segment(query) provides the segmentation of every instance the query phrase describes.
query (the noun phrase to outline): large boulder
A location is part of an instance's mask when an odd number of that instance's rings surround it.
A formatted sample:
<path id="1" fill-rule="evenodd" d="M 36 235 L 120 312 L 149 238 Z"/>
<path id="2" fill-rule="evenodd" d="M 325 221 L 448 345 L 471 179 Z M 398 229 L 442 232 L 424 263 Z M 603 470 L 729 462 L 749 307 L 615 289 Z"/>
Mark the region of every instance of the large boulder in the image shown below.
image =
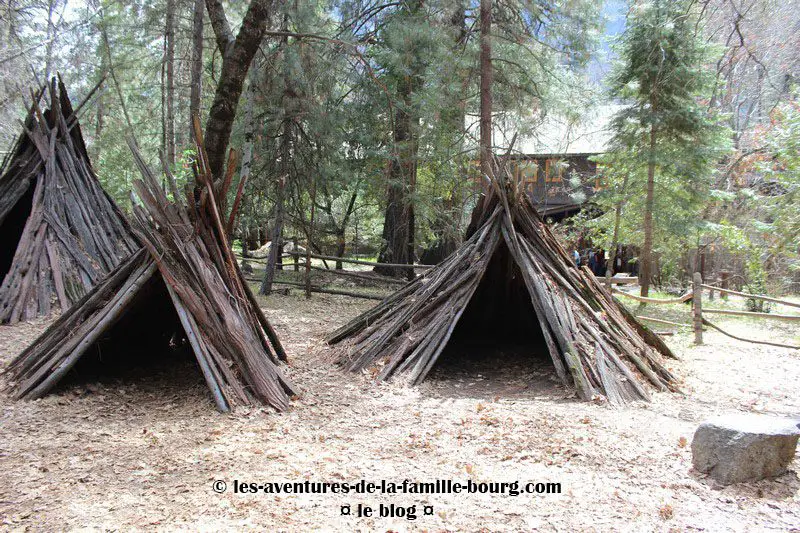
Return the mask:
<path id="1" fill-rule="evenodd" d="M 800 434 L 800 422 L 796 420 L 753 414 L 732 414 L 717 417 L 704 422 L 698 427 L 692 442 L 693 465 L 698 471 L 707 473 L 718 482 L 726 485 L 745 481 L 762 479 L 782 474 L 793 459 Z"/>

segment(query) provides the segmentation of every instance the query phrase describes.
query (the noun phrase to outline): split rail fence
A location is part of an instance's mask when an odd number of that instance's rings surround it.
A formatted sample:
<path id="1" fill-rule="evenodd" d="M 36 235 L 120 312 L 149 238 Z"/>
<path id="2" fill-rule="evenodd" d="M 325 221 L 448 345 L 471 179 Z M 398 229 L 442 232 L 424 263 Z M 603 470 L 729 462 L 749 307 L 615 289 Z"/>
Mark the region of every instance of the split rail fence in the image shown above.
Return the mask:
<path id="1" fill-rule="evenodd" d="M 303 267 L 305 274 L 305 278 L 303 283 L 295 281 L 273 280 L 272 284 L 300 287 L 304 287 L 306 291 L 306 297 L 310 297 L 311 293 L 318 293 L 338 295 L 373 300 L 383 300 L 384 296 L 322 287 L 311 282 L 311 270 L 319 271 L 341 276 L 375 282 L 400 285 L 406 284 L 409 280 L 398 279 L 387 276 L 373 275 L 362 272 L 328 267 L 328 261 L 332 262 L 377 267 L 409 269 L 413 272 L 434 268 L 435 265 L 385 263 L 365 260 L 311 253 L 307 246 L 305 252 L 300 251 L 297 240 L 292 238 L 293 251 L 281 253 L 280 259 L 292 259 L 291 264 L 281 263 L 275 267 L 283 269 L 290 268 L 297 272 Z M 624 285 L 635 284 L 639 279 L 634 276 L 615 276 L 610 279 L 612 285 Z M 267 265 L 269 259 L 263 258 L 246 257 L 237 253 L 236 257 L 241 261 Z M 322 260 L 324 266 L 313 265 L 312 259 Z M 598 282 L 604 282 L 605 277 L 597 276 Z M 260 281 L 252 278 L 251 281 Z"/>
<path id="2" fill-rule="evenodd" d="M 768 296 L 746 293 L 703 283 L 701 273 L 694 273 L 692 290 L 679 297 L 666 299 L 643 297 L 628 293 L 617 289 L 613 289 L 614 294 L 645 303 L 659 305 L 683 303 L 691 301 L 692 305 L 692 323 L 682 323 L 646 316 L 637 316 L 641 320 L 666 325 L 681 327 L 690 327 L 694 330 L 695 344 L 703 344 L 703 332 L 706 326 L 736 340 L 758 344 L 795 349 L 800 349 L 800 346 L 745 338 L 730 333 L 709 321 L 702 315 L 707 314 L 714 314 L 751 317 L 755 318 L 796 322 L 800 323 L 800 315 L 743 311 L 703 307 L 703 289 L 707 289 L 709 293 L 709 301 L 713 301 L 715 292 L 719 292 L 721 299 L 726 299 L 728 295 L 740 296 L 745 298 L 766 301 L 800 309 L 800 303 L 793 302 Z"/>
<path id="3" fill-rule="evenodd" d="M 714 301 L 714 295 L 718 292 L 723 300 L 732 295 L 775 303 L 791 307 L 800 308 L 800 304 L 777 298 L 732 290 L 724 286 L 720 287 L 703 283 L 701 273 L 694 273 L 692 290 L 678 297 L 666 299 L 642 297 L 612 287 L 612 293 L 644 303 L 658 305 L 685 303 L 691 301 L 692 307 L 692 323 L 683 323 L 647 316 L 637 316 L 640 320 L 667 326 L 692 328 L 695 336 L 695 344 L 703 344 L 703 332 L 709 327 L 727 336 L 740 341 L 800 350 L 800 346 L 744 338 L 727 332 L 705 318 L 703 314 L 715 314 L 800 322 L 800 315 L 795 315 L 742 311 L 703 307 L 703 288 L 709 291 L 709 301 Z M 349 270 L 328 268 L 328 261 L 339 263 L 409 269 L 413 272 L 417 270 L 425 270 L 435 267 L 430 265 L 384 263 L 312 253 L 307 248 L 305 252 L 300 251 L 297 241 L 293 240 L 293 251 L 281 254 L 281 259 L 293 259 L 291 264 L 282 263 L 281 268 L 292 268 L 295 272 L 303 268 L 305 273 L 304 282 L 275 280 L 274 284 L 305 288 L 306 297 L 310 298 L 312 293 L 328 294 L 374 300 L 383 300 L 384 296 L 324 287 L 311 283 L 311 270 L 368 281 L 402 285 L 408 281 L 384 276 L 380 276 Z M 637 277 L 611 277 L 611 285 L 628 285 L 636 282 Z M 267 259 L 244 257 L 237 254 L 237 258 L 256 263 L 267 264 Z M 325 266 L 312 265 L 312 259 L 321 260 Z M 728 277 L 724 275 L 721 279 L 722 285 L 727 285 Z M 604 283 L 605 277 L 598 277 L 598 282 Z M 673 332 L 657 332 L 663 336 Z"/>

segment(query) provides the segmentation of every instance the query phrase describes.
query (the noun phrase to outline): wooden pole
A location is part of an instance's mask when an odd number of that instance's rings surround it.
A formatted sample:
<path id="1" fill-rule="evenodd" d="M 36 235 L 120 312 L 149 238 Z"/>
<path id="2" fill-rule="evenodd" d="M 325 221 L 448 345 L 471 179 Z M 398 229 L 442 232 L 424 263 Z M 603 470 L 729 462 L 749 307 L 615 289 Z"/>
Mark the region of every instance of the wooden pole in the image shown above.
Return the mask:
<path id="1" fill-rule="evenodd" d="M 311 285 L 311 242 L 313 239 L 316 198 L 316 179 L 312 177 L 312 189 L 311 193 L 312 195 L 309 234 L 308 241 L 306 248 L 305 288 L 306 298 L 310 299 L 312 294 Z"/>
<path id="2" fill-rule="evenodd" d="M 762 341 L 744 338 L 733 335 L 723 330 L 717 326 L 704 319 L 703 322 L 706 325 L 714 329 L 727 336 L 740 341 L 758 344 L 787 348 L 793 349 L 800 350 L 800 346 L 791 345 L 779 343 L 775 343 L 766 341 Z"/>
<path id="3" fill-rule="evenodd" d="M 422 265 L 416 264 L 410 265 L 407 263 L 385 263 L 354 259 L 348 259 L 341 257 L 318 254 L 311 253 L 310 257 L 318 259 L 336 261 L 352 264 L 356 264 L 372 266 L 379 266 L 397 268 L 407 268 L 409 267 L 413 269 L 432 269 L 437 265 Z"/>
<path id="4" fill-rule="evenodd" d="M 639 320 L 651 321 L 655 323 L 675 326 L 682 327 L 689 327 L 694 324 L 686 324 L 660 319 L 655 318 L 646 316 L 639 315 L 635 317 Z"/>
<path id="5" fill-rule="evenodd" d="M 699 272 L 695 272 L 693 276 L 693 319 L 695 338 L 694 343 L 697 345 L 703 345 L 703 340 L 702 329 L 703 324 L 702 311 L 702 277 Z"/>
<path id="6" fill-rule="evenodd" d="M 729 289 L 729 277 L 730 273 L 727 271 L 720 271 L 720 287 L 724 289 Z M 727 294 L 722 291 L 720 296 L 722 300 L 727 300 Z"/>

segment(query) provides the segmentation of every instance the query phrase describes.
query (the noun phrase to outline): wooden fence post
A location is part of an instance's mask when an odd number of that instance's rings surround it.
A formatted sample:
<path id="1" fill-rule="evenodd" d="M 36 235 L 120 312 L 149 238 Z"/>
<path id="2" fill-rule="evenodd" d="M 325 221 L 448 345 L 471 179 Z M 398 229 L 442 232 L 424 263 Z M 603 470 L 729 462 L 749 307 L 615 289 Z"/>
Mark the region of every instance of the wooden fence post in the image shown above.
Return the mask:
<path id="1" fill-rule="evenodd" d="M 730 272 L 726 271 L 720 271 L 720 287 L 724 289 L 729 289 L 729 278 Z M 723 292 L 720 296 L 722 300 L 727 300 L 727 294 Z"/>
<path id="2" fill-rule="evenodd" d="M 293 253 L 294 267 L 294 271 L 297 272 L 299 271 L 299 251 L 297 237 L 293 237 L 292 241 L 293 245 Z"/>
<path id="3" fill-rule="evenodd" d="M 316 177 L 312 178 L 311 202 L 310 225 L 307 241 L 305 272 L 305 293 L 306 299 L 310 299 L 312 295 L 311 280 L 311 245 L 313 238 L 314 223 L 315 217 L 316 193 Z"/>
<path id="4" fill-rule="evenodd" d="M 693 322 L 695 337 L 694 343 L 697 345 L 703 344 L 703 336 L 702 332 L 703 328 L 702 317 L 702 277 L 699 272 L 695 272 L 693 276 Z"/>

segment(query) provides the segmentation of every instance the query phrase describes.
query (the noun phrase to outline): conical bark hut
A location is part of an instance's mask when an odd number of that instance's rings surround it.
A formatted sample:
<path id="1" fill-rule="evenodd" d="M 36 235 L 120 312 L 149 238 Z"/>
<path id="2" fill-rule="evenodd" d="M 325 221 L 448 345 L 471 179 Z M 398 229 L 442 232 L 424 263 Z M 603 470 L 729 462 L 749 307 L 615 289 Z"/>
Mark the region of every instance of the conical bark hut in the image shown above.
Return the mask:
<path id="1" fill-rule="evenodd" d="M 54 79 L 46 90 L 50 100 L 50 108 L 42 112 L 39 103 L 43 93 L 36 95 L 24 125 L 24 130 L 4 163 L 0 183 L 0 323 L 14 323 L 50 313 L 53 302 L 64 312 L 139 247 L 119 209 L 103 190 L 92 168 L 77 119 L 63 83 Z"/>
<path id="2" fill-rule="evenodd" d="M 231 161 L 223 183 L 215 184 L 208 168 L 199 127 L 195 123 L 199 158 L 195 174 L 198 195 L 190 190 L 184 203 L 171 175 L 167 174 L 174 202 L 169 199 L 132 145 L 132 150 L 144 178 L 133 185 L 141 205 L 135 205 L 133 229 L 145 247 L 123 263 L 59 319 L 9 365 L 10 389 L 16 398 L 39 398 L 58 383 L 87 351 L 97 349 L 100 339 L 107 344 L 124 333 L 126 338 L 152 335 L 142 320 L 130 318 L 162 314 L 165 306 L 173 308 L 180 334 L 190 346 L 218 408 L 225 412 L 238 405 L 265 404 L 286 411 L 295 389 L 278 366 L 286 355 L 274 330 L 262 312 L 239 270 L 228 243 L 229 225 L 223 223 L 221 198 L 231 182 L 235 162 Z M 235 206 L 227 221 L 234 220 Z M 170 348 L 166 343 L 160 348 L 166 352 Z M 115 356 L 106 349 L 106 358 Z M 114 327 L 124 322 L 124 328 Z"/>
<path id="3" fill-rule="evenodd" d="M 663 357 L 675 357 L 664 343 L 651 331 L 641 324 L 598 284 L 590 271 L 576 267 L 538 214 L 521 187 L 506 179 L 490 181 L 491 186 L 476 208 L 464 242 L 459 249 L 438 266 L 411 282 L 378 305 L 331 334 L 327 340 L 331 345 L 345 341 L 339 362 L 352 372 L 377 366 L 379 380 L 401 375 L 415 385 L 426 378 L 460 325 L 491 339 L 501 336 L 502 323 L 491 317 L 499 314 L 505 320 L 519 320 L 523 328 L 539 341 L 538 351 L 547 353 L 560 380 L 587 401 L 602 397 L 613 403 L 649 398 L 647 383 L 659 390 L 673 389 L 675 379 L 663 363 Z"/>

